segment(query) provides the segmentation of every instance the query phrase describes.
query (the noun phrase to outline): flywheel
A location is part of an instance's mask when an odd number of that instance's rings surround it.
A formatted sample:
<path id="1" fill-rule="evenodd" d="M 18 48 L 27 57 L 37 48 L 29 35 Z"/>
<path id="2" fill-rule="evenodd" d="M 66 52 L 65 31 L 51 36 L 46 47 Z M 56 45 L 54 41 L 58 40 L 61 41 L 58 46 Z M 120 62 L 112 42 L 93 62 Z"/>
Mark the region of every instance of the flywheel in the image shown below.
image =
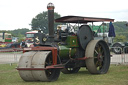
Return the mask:
<path id="1" fill-rule="evenodd" d="M 77 32 L 79 43 L 81 47 L 81 48 L 85 50 L 88 43 L 92 40 L 93 40 L 93 33 L 91 29 L 88 25 L 84 25 L 80 26 L 80 27 L 78 32 Z"/>
<path id="2" fill-rule="evenodd" d="M 34 68 L 32 69 L 37 68 L 46 68 L 46 66 L 49 66 L 53 64 L 52 59 L 52 55 L 51 51 L 43 51 L 35 52 L 37 51 L 33 51 L 29 52 L 25 52 L 21 57 L 19 61 L 18 68 Z M 19 74 L 24 81 L 53 81 L 57 80 L 60 74 L 60 69 L 47 69 L 43 70 L 19 70 Z"/>
<path id="3" fill-rule="evenodd" d="M 89 72 L 93 74 L 102 74 L 107 73 L 108 70 L 110 65 L 110 53 L 109 48 L 106 42 L 102 40 L 92 40 L 92 42 L 91 40 L 87 46 L 85 53 L 86 58 L 87 56 L 86 62 L 86 66 Z"/>

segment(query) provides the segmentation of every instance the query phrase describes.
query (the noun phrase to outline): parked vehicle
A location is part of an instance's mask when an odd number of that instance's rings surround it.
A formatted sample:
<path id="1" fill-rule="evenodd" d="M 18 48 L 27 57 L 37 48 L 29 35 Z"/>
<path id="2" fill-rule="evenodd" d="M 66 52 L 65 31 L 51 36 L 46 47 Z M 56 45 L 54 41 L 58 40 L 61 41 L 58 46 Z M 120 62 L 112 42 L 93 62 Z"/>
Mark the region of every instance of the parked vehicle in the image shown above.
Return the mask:
<path id="1" fill-rule="evenodd" d="M 0 33 L 0 45 L 3 44 L 13 43 L 12 42 L 12 37 L 11 33 L 7 33 L 3 32 L 4 33 Z"/>

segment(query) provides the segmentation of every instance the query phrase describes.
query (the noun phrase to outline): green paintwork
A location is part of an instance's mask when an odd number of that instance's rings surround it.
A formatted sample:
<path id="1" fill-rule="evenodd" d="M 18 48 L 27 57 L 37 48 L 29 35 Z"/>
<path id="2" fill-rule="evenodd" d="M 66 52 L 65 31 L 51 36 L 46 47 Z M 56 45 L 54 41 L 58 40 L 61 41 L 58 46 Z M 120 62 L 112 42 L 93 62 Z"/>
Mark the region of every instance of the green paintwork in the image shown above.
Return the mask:
<path id="1" fill-rule="evenodd" d="M 107 26 L 97 26 L 93 25 L 93 29 L 92 28 L 92 26 L 90 26 L 92 30 L 97 33 L 98 33 L 98 29 L 100 29 L 102 34 L 104 29 L 104 31 L 107 31 L 108 30 Z"/>
<path id="2" fill-rule="evenodd" d="M 79 47 L 78 44 L 77 36 L 73 36 L 69 35 L 66 40 L 66 45 L 59 45 L 59 56 L 62 58 L 69 58 L 70 57 L 71 58 L 75 55 L 77 47 Z"/>
<path id="3" fill-rule="evenodd" d="M 59 46 L 59 55 L 61 58 L 65 58 L 68 57 L 66 58 L 73 57 L 74 56 L 76 52 L 76 48 L 67 48 L 69 47 L 62 45 L 64 46 Z"/>
<path id="4" fill-rule="evenodd" d="M 74 48 L 75 47 L 79 47 L 78 44 L 77 36 L 68 36 L 66 42 L 68 47 L 73 47 Z"/>

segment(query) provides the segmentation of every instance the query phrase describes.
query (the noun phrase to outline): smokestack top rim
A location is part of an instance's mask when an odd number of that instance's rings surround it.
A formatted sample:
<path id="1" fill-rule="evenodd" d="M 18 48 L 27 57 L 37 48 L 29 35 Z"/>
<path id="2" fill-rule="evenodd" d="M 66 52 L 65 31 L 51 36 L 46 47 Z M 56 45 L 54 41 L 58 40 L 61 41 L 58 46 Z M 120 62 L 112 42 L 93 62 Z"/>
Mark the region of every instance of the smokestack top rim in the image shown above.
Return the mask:
<path id="1" fill-rule="evenodd" d="M 55 8 L 54 4 L 50 2 L 49 4 L 48 2 L 47 9 L 49 10 L 53 10 Z"/>

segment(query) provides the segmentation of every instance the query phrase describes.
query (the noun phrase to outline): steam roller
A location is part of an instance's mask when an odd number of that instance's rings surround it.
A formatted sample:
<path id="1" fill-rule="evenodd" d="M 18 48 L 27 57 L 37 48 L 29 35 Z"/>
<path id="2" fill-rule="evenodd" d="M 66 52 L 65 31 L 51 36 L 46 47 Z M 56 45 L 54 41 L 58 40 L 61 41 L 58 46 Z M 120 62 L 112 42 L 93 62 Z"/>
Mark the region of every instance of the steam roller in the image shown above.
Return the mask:
<path id="1" fill-rule="evenodd" d="M 20 59 L 18 65 L 17 69 L 21 78 L 25 81 L 42 81 L 44 82 L 55 81 L 59 78 L 60 72 L 64 73 L 65 74 L 70 74 L 79 72 L 80 68 L 83 67 L 87 68 L 90 73 L 93 74 L 104 74 L 108 72 L 110 64 L 110 53 L 109 48 L 107 42 L 102 39 L 95 39 L 94 34 L 94 33 L 90 27 L 87 23 L 92 22 L 103 22 L 107 21 L 111 22 L 115 20 L 114 19 L 104 18 L 84 17 L 78 16 L 66 16 L 58 18 L 54 20 L 54 6 L 52 3 L 49 3 L 47 7 L 48 11 L 48 26 L 49 32 L 48 34 L 43 32 L 42 33 L 40 29 L 39 32 L 35 34 L 33 39 L 34 47 L 24 48 L 23 50 L 23 54 Z M 72 23 L 76 23 L 81 24 L 81 26 L 77 25 L 78 30 L 76 31 L 69 30 L 74 28 L 69 26 L 71 25 L 69 25 L 65 27 L 60 25 L 56 27 L 58 28 L 54 32 L 54 21 L 56 22 L 69 24 Z"/>

